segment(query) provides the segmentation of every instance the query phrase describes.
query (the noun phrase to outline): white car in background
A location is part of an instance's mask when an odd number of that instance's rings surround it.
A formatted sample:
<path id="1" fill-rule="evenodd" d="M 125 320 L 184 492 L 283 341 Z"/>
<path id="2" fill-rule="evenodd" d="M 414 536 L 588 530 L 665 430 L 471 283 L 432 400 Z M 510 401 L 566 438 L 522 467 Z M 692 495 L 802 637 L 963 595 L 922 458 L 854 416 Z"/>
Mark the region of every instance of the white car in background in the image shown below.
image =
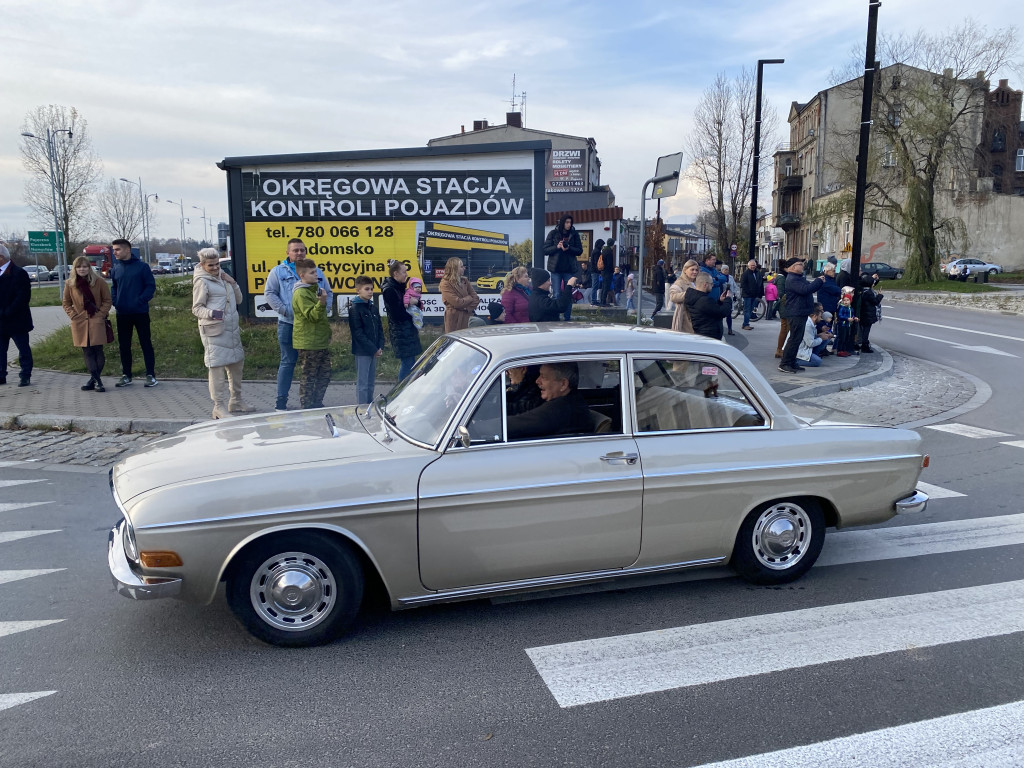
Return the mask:
<path id="1" fill-rule="evenodd" d="M 47 267 L 39 265 L 25 265 L 23 269 L 28 273 L 30 280 L 40 282 L 45 280 L 48 281 L 51 279 L 50 275 L 50 271 Z"/>
<path id="2" fill-rule="evenodd" d="M 946 274 L 948 278 L 958 277 L 965 268 L 969 268 L 969 274 L 980 274 L 985 271 L 990 275 L 1000 273 L 1004 270 L 1000 265 L 988 263 L 979 259 L 971 258 L 963 258 L 955 260 L 940 268 L 942 272 Z"/>

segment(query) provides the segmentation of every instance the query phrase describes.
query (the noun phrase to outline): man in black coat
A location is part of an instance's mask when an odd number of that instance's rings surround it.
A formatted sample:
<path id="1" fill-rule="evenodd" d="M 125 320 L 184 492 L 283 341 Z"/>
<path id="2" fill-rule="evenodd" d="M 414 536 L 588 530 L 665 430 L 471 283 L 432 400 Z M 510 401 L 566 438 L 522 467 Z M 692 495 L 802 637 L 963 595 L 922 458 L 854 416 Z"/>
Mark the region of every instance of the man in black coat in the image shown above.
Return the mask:
<path id="1" fill-rule="evenodd" d="M 784 314 L 788 322 L 789 334 L 786 341 L 779 370 L 788 373 L 796 373 L 805 369 L 797 364 L 796 357 L 807 320 L 813 312 L 814 303 L 814 293 L 824 284 L 821 277 L 809 282 L 803 274 L 805 262 L 797 256 L 786 261 L 786 278 L 785 307 Z"/>
<path id="2" fill-rule="evenodd" d="M 578 273 L 578 258 L 583 251 L 581 238 L 573 226 L 574 221 L 571 215 L 566 214 L 561 217 L 557 225 L 546 237 L 543 251 L 547 259 L 546 263 L 547 269 L 551 274 L 552 285 L 550 291 L 553 298 L 559 298 L 563 283 L 568 283 L 569 279 Z M 564 311 L 565 320 L 571 320 L 571 299 Z"/>
<path id="3" fill-rule="evenodd" d="M 567 312 L 567 307 L 571 306 L 572 300 L 572 290 L 576 284 L 576 276 L 570 277 L 567 284 L 568 288 L 555 298 L 551 294 L 552 276 L 547 270 L 535 269 L 531 271 L 532 288 L 528 301 L 528 314 L 530 322 L 551 322 L 560 320 L 560 315 Z"/>
<path id="4" fill-rule="evenodd" d="M 602 306 L 610 305 L 614 304 L 614 298 L 613 282 L 615 265 L 615 242 L 614 238 L 609 238 L 602 250 L 602 295 L 600 301 Z"/>
<path id="5" fill-rule="evenodd" d="M 33 358 L 29 342 L 29 332 L 34 328 L 29 306 L 31 295 L 31 283 L 27 272 L 12 261 L 8 249 L 0 244 L 0 355 L 2 355 L 2 368 L 0 368 L 0 384 L 6 384 L 8 349 L 12 340 L 19 352 L 20 374 L 19 386 L 23 387 L 31 385 L 31 375 L 33 368 Z"/>
<path id="6" fill-rule="evenodd" d="M 537 407 L 520 414 L 510 416 L 508 422 L 508 439 L 521 439 L 566 434 L 591 433 L 593 429 L 590 411 L 583 398 L 578 392 L 578 370 L 575 362 L 542 364 L 536 380 L 543 403 Z"/>
<path id="7" fill-rule="evenodd" d="M 684 304 L 689 314 L 694 333 L 716 339 L 721 340 L 723 336 L 722 320 L 731 313 L 732 305 L 729 289 L 725 289 L 717 300 L 713 298 L 711 292 L 714 280 L 709 274 L 702 272 L 696 276 L 693 285 L 688 288 L 684 295 Z"/>
<path id="8" fill-rule="evenodd" d="M 753 330 L 750 323 L 757 301 L 764 296 L 763 279 L 759 270 L 756 260 L 750 259 L 747 265 L 747 269 L 741 277 L 740 283 L 741 293 L 743 300 L 744 315 L 743 330 Z"/>
<path id="9" fill-rule="evenodd" d="M 652 281 L 652 293 L 655 299 L 656 305 L 651 317 L 656 315 L 664 306 L 664 300 L 666 281 L 666 273 L 664 267 L 664 260 L 659 260 L 655 266 Z"/>

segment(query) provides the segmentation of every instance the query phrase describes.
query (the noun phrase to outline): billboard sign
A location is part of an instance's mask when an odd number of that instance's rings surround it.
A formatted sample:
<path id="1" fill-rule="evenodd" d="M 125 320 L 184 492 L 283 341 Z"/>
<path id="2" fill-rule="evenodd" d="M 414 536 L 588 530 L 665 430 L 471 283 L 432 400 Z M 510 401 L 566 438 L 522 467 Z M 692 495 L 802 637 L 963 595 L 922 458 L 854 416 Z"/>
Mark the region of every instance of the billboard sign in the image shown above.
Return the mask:
<path id="1" fill-rule="evenodd" d="M 581 192 L 587 190 L 587 151 L 583 149 L 552 149 L 549 167 L 549 177 L 547 187 L 549 192 Z"/>

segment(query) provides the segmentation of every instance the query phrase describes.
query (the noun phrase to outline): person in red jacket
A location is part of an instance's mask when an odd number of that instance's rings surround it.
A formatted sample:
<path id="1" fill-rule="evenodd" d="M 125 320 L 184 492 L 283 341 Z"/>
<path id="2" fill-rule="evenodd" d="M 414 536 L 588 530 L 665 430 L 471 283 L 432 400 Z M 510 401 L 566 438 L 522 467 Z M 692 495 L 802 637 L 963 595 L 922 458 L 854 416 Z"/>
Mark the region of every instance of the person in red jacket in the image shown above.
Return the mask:
<path id="1" fill-rule="evenodd" d="M 509 272 L 505 279 L 505 289 L 501 295 L 501 303 L 505 309 L 505 324 L 529 322 L 528 304 L 530 288 L 530 282 L 529 271 L 522 265 Z"/>

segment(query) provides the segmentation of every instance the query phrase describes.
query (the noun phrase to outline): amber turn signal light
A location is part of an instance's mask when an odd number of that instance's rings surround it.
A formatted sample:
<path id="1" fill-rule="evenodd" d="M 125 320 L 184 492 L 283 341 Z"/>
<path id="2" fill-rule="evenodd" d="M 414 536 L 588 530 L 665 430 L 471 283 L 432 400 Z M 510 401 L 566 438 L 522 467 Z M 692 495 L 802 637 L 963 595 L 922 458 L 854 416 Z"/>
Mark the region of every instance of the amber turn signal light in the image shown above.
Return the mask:
<path id="1" fill-rule="evenodd" d="M 926 454 L 923 456 L 922 463 L 922 468 L 926 468 L 929 467 L 930 461 L 930 456 Z"/>
<path id="2" fill-rule="evenodd" d="M 143 566 L 153 568 L 161 568 L 182 566 L 183 562 L 178 554 L 172 551 L 147 551 L 140 553 L 139 557 Z"/>

